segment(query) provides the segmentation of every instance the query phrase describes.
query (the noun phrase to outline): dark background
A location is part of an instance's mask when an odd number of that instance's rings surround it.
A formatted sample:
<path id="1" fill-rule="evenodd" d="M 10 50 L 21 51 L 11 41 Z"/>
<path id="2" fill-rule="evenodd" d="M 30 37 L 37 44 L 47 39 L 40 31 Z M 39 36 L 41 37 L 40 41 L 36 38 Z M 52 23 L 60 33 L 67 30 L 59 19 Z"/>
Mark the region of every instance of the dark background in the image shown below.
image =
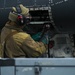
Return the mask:
<path id="1" fill-rule="evenodd" d="M 20 4 L 22 4 L 27 7 L 34 7 L 32 8 L 37 7 L 44 7 L 42 6 L 46 7 L 51 6 L 53 20 L 55 24 L 55 25 L 61 33 L 70 33 L 75 34 L 75 0 L 0 0 L 0 29 L 2 29 L 2 28 L 8 19 L 8 15 L 10 10 L 12 6 L 16 6 Z"/>

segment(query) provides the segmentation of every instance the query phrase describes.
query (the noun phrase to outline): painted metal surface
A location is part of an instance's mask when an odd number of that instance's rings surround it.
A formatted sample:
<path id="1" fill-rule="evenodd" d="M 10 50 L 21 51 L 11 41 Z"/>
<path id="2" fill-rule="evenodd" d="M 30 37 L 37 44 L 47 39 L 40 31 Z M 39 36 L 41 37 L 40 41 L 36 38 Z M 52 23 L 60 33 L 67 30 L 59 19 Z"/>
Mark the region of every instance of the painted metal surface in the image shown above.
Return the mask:
<path id="1" fill-rule="evenodd" d="M 74 34 L 75 32 L 75 0 L 8 0 L 10 1 L 6 0 L 0 0 L 0 26 L 1 30 L 2 28 L 7 21 L 8 19 L 8 15 L 10 11 L 11 7 L 15 6 L 19 6 L 17 5 L 22 4 L 30 9 L 30 8 L 35 9 L 32 11 L 36 11 L 34 10 L 42 8 L 45 7 L 49 7 L 47 8 L 51 7 L 51 9 L 49 9 L 49 10 L 48 14 L 49 12 L 50 21 L 55 28 L 61 33 L 69 33 L 70 35 L 70 33 Z M 42 9 L 41 10 L 42 12 Z"/>
<path id="2" fill-rule="evenodd" d="M 0 66 L 0 75 L 51 75 L 49 74 L 54 75 L 75 75 L 75 58 L 17 58 L 15 59 L 11 59 L 16 62 L 12 65 L 11 63 L 11 65 L 7 65 L 8 64 L 9 64 L 8 62 L 6 65 L 1 65 Z M 1 59 L 0 61 L 8 60 L 7 61 L 9 62 L 8 59 Z M 3 62 L 0 63 L 1 64 Z"/>

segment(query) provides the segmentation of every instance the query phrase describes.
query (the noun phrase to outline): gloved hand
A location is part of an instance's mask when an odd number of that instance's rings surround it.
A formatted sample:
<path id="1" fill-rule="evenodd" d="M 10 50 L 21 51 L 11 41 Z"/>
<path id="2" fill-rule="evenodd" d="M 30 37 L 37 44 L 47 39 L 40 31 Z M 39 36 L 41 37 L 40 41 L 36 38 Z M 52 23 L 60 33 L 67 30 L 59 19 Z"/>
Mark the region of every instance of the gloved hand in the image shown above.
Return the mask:
<path id="1" fill-rule="evenodd" d="M 48 44 L 48 32 L 46 32 L 41 39 L 40 42 L 43 42 L 44 44 Z M 38 32 L 38 33 L 32 36 L 32 37 L 35 41 L 39 41 L 39 40 L 41 36 L 41 32 Z"/>
<path id="2" fill-rule="evenodd" d="M 45 43 L 43 44 L 48 44 L 49 42 L 50 36 L 48 30 L 47 33 L 46 31 L 41 39 L 41 42 Z"/>
<path id="3" fill-rule="evenodd" d="M 41 34 L 41 32 L 38 32 L 38 33 L 32 36 L 31 36 L 35 41 L 39 41 Z"/>
<path id="4" fill-rule="evenodd" d="M 46 36 L 44 35 L 42 39 L 40 41 L 44 43 L 44 44 L 48 44 L 48 41 Z"/>

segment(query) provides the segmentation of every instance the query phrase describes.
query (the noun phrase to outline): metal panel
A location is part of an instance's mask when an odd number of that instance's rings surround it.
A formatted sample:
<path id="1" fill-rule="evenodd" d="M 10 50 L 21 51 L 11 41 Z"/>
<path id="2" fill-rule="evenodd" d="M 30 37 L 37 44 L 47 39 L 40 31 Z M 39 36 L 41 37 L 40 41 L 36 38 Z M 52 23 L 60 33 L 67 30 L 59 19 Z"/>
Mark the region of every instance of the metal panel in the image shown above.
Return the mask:
<path id="1" fill-rule="evenodd" d="M 15 60 L 13 59 L 0 59 L 0 66 L 15 66 Z M 9 64 L 8 65 L 8 63 L 9 63 Z"/>
<path id="2" fill-rule="evenodd" d="M 4 6 L 4 0 L 0 0 L 0 8 L 3 8 Z"/>
<path id="3" fill-rule="evenodd" d="M 47 58 L 17 58 L 15 59 L 14 59 L 16 63 L 15 64 L 14 66 L 2 66 L 0 67 L 1 69 L 0 68 L 1 74 L 2 75 L 51 75 L 49 74 L 54 75 L 75 75 L 75 58 L 49 58 L 51 59 Z M 1 61 L 4 60 L 3 58 Z M 8 60 L 7 58 L 6 60 Z"/>
<path id="4" fill-rule="evenodd" d="M 0 29 L 4 26 L 8 19 L 8 16 L 10 9 L 0 9 Z"/>
<path id="5" fill-rule="evenodd" d="M 75 73 L 75 67 L 66 67 L 65 65 L 63 68 L 61 64 L 61 67 L 53 67 L 55 66 L 51 67 L 41 67 L 41 73 L 40 70 L 38 75 L 50 75 L 48 74 L 55 75 L 74 75 Z M 17 67 L 16 70 L 16 75 L 22 75 L 20 74 L 25 75 L 25 74 L 28 75 L 37 75 L 37 72 L 35 72 L 35 67 Z"/>
<path id="6" fill-rule="evenodd" d="M 15 68 L 11 66 L 9 67 L 1 67 L 1 75 L 15 75 L 15 71 L 14 73 L 15 69 Z"/>
<path id="7" fill-rule="evenodd" d="M 44 6 L 48 6 L 49 2 L 49 0 L 36 0 L 36 5 Z"/>
<path id="8" fill-rule="evenodd" d="M 34 66 L 36 63 L 42 66 L 75 66 L 75 59 L 73 58 L 63 58 L 65 59 L 61 58 L 49 58 L 51 59 L 47 58 L 34 58 L 30 59 L 29 57 L 29 59 L 25 58 L 19 58 L 15 60 L 15 65 L 18 66 Z"/>
<path id="9" fill-rule="evenodd" d="M 41 75 L 74 75 L 75 74 L 74 70 L 75 68 L 73 67 L 43 67 L 41 73 Z"/>
<path id="10" fill-rule="evenodd" d="M 51 5 L 52 13 L 53 16 L 52 16 L 55 24 L 57 28 L 58 28 L 60 32 L 65 33 L 74 33 L 75 35 L 75 0 L 51 0 L 53 1 Z"/>
<path id="11" fill-rule="evenodd" d="M 66 59 L 61 58 L 57 59 L 59 58 L 49 58 L 51 59 L 47 58 L 42 58 L 44 59 L 40 58 L 36 58 L 38 59 L 34 58 L 32 59 L 16 59 L 16 67 L 17 65 L 16 69 L 19 71 L 15 74 L 17 75 L 21 75 L 20 74 L 24 75 L 24 74 L 28 75 L 32 74 L 30 75 L 51 75 L 49 74 L 54 75 L 75 75 L 75 70 L 74 72 L 75 68 L 75 59 L 73 58 L 64 58 Z M 41 72 L 40 70 L 41 67 Z"/>
<path id="12" fill-rule="evenodd" d="M 58 2 L 62 2 L 64 0 L 50 0 L 52 4 L 53 3 L 56 4 Z"/>
<path id="13" fill-rule="evenodd" d="M 5 7 L 12 7 L 17 5 L 17 0 L 6 0 L 5 5 Z"/>
<path id="14" fill-rule="evenodd" d="M 34 68 L 32 67 L 16 67 L 16 75 L 34 75 Z"/>
<path id="15" fill-rule="evenodd" d="M 35 0 L 18 0 L 18 3 L 21 4 L 25 5 L 26 6 L 33 6 L 35 2 Z"/>

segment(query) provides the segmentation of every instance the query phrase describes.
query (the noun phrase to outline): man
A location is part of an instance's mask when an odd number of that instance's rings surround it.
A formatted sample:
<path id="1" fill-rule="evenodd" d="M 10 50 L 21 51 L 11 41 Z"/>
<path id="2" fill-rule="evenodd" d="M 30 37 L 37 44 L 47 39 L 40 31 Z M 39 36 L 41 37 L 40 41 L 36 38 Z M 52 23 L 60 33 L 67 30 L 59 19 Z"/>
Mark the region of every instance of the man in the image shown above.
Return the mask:
<path id="1" fill-rule="evenodd" d="M 30 58 L 31 57 L 38 57 L 42 55 L 42 54 L 46 52 L 47 49 L 46 48 L 44 44 L 45 43 L 40 42 L 36 42 L 32 39 L 30 35 L 25 32 L 22 31 L 22 28 L 28 23 L 27 19 L 29 16 L 29 9 L 25 7 L 21 4 L 20 3 L 19 8 L 13 7 L 12 6 L 12 10 L 9 14 L 9 21 L 6 23 L 1 32 L 1 41 L 3 52 L 3 57 L 10 58 L 26 57 Z"/>

